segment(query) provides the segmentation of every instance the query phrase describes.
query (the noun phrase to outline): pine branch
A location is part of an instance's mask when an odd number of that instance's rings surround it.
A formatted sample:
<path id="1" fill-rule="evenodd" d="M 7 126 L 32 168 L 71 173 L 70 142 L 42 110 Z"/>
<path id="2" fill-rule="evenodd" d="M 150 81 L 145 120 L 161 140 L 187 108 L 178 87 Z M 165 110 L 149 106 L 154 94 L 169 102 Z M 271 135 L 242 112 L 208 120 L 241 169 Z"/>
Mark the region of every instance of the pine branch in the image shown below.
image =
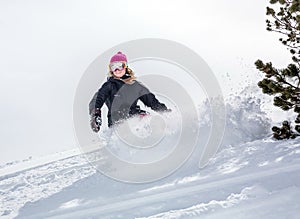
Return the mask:
<path id="1" fill-rule="evenodd" d="M 284 35 L 284 39 L 280 38 L 281 43 L 287 48 L 292 56 L 293 64 L 291 64 L 285 69 L 280 70 L 273 67 L 271 62 L 264 64 L 261 60 L 257 60 L 255 64 L 258 70 L 265 73 L 265 78 L 261 81 L 259 81 L 258 85 L 264 93 L 274 96 L 274 105 L 279 107 L 283 110 L 289 110 L 293 109 L 298 115 L 295 121 L 298 124 L 300 123 L 300 52 L 300 15 L 299 0 L 268 0 L 272 4 L 279 4 L 280 6 L 279 11 L 276 12 L 273 8 L 267 6 L 267 15 L 273 18 L 271 20 L 266 20 L 267 26 L 267 30 Z M 284 121 L 281 128 L 274 126 L 272 129 L 274 138 L 279 139 L 285 139 L 294 138 L 298 136 L 292 129 L 291 123 L 288 121 Z M 293 129 L 300 133 L 300 125 L 297 125 Z"/>

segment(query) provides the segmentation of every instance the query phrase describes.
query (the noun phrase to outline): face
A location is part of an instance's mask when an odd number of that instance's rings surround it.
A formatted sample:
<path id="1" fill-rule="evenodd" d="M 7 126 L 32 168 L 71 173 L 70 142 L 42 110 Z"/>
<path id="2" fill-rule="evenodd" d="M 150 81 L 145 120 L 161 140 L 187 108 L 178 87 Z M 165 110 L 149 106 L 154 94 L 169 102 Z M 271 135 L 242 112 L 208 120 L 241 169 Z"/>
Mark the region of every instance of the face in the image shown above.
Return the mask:
<path id="1" fill-rule="evenodd" d="M 110 63 L 110 65 L 109 65 L 112 72 L 115 77 L 121 78 L 126 72 L 126 64 L 125 62 L 118 61 Z"/>
<path id="2" fill-rule="evenodd" d="M 118 70 L 120 69 L 115 70 L 113 73 L 115 77 L 120 78 L 123 76 L 124 76 L 124 75 L 126 71 L 125 67 L 123 70 Z"/>

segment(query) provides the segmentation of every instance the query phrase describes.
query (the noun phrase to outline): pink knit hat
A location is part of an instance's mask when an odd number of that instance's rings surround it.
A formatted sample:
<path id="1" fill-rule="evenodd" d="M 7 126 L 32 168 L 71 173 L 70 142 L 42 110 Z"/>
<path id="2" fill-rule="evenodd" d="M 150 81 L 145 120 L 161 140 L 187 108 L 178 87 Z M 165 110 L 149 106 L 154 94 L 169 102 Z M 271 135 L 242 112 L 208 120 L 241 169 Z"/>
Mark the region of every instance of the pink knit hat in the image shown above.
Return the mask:
<path id="1" fill-rule="evenodd" d="M 119 51 L 118 53 L 111 57 L 110 62 L 110 63 L 120 61 L 128 62 L 127 61 L 126 55 Z"/>

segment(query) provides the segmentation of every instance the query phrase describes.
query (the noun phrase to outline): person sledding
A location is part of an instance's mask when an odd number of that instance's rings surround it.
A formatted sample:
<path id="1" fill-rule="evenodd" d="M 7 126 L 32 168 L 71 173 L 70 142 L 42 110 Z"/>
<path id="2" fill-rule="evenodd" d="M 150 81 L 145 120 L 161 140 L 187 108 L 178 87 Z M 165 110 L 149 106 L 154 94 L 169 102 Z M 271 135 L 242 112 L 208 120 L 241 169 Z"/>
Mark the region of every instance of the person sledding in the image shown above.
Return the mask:
<path id="1" fill-rule="evenodd" d="M 101 109 L 105 102 L 108 108 L 108 113 L 107 115 L 109 127 L 123 120 L 135 115 L 140 115 L 142 116 L 147 114 L 147 111 L 141 110 L 139 105 L 137 105 L 138 100 L 142 101 L 145 106 L 149 107 L 153 110 L 162 112 L 167 111 L 171 111 L 162 103 L 143 85 L 137 81 L 133 71 L 129 68 L 126 55 L 121 52 L 119 52 L 111 57 L 109 65 L 109 76 L 107 80 L 96 93 L 89 104 L 90 124 L 93 131 L 98 132 L 102 123 L 101 114 Z"/>

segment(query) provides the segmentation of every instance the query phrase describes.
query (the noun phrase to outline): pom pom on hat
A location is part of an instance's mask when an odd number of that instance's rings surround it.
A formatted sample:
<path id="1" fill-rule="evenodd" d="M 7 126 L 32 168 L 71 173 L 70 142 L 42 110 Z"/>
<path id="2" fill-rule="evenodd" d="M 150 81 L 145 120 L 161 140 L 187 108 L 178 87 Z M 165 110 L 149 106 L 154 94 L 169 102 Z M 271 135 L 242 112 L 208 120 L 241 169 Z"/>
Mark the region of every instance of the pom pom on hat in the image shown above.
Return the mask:
<path id="1" fill-rule="evenodd" d="M 118 53 L 111 57 L 110 62 L 110 63 L 114 62 L 121 61 L 127 62 L 127 58 L 126 55 L 119 51 Z"/>

